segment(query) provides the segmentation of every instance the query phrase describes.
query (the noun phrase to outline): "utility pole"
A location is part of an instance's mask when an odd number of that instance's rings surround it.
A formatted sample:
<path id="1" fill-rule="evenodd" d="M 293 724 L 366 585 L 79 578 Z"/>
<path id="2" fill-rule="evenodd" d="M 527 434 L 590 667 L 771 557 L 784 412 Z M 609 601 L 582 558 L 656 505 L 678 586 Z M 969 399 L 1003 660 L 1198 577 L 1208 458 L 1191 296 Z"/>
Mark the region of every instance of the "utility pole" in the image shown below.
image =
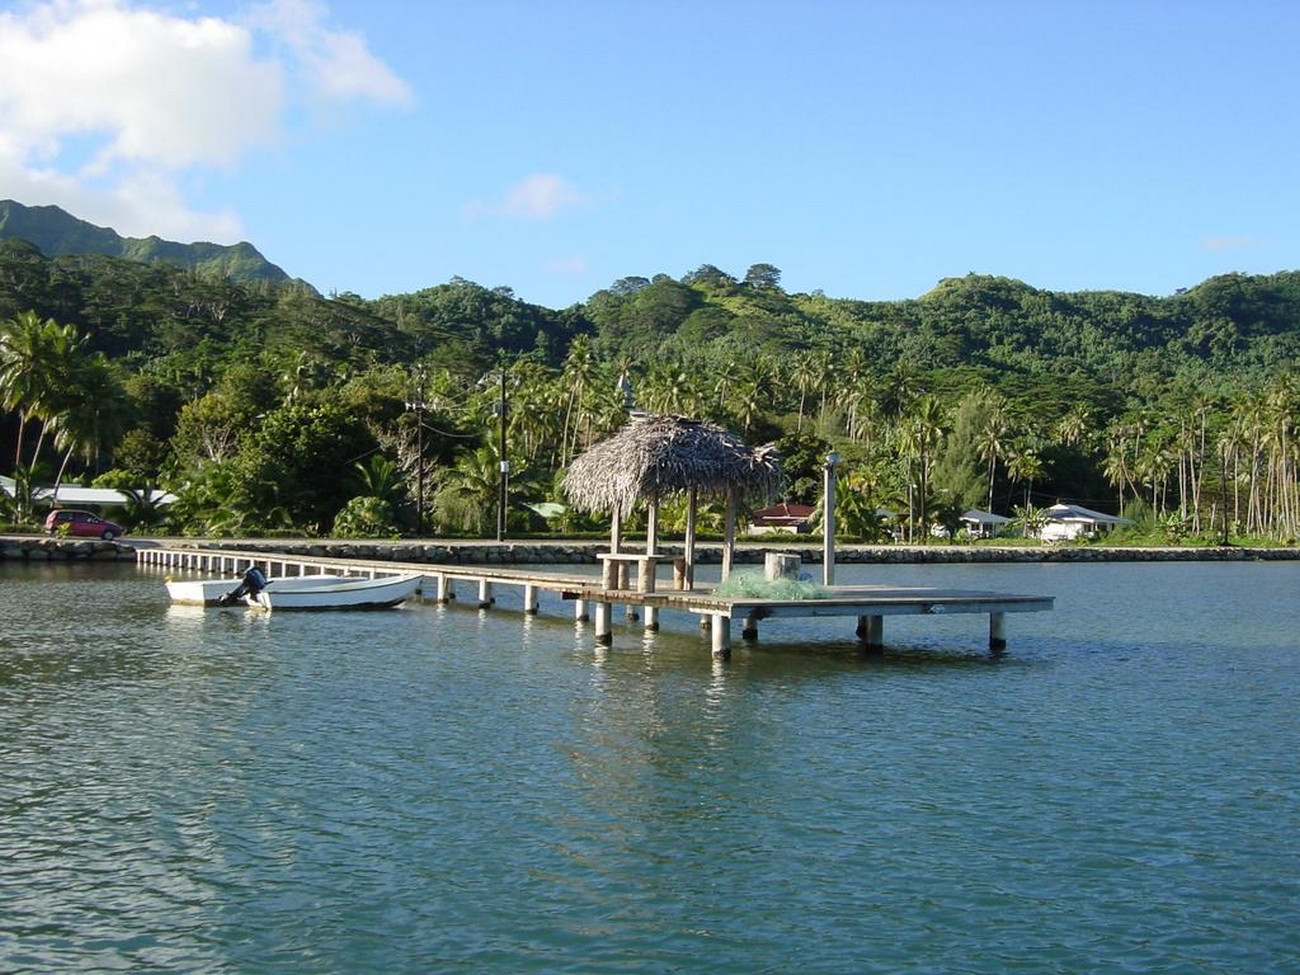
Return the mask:
<path id="1" fill-rule="evenodd" d="M 426 379 L 426 371 L 424 365 L 419 365 L 416 371 L 417 388 L 415 392 L 416 400 L 405 404 L 407 409 L 415 411 L 417 418 L 417 455 L 416 459 L 417 475 L 417 537 L 422 536 L 424 532 L 423 518 L 424 504 L 424 433 L 423 414 L 427 406 L 425 401 Z"/>
<path id="2" fill-rule="evenodd" d="M 1221 447 L 1221 493 L 1222 497 L 1221 540 L 1221 545 L 1226 548 L 1229 544 L 1228 499 L 1227 480 L 1226 476 L 1228 461 L 1227 445 Z"/>
<path id="3" fill-rule="evenodd" d="M 823 585 L 830 586 L 834 584 L 835 570 L 835 547 L 834 540 L 835 530 L 836 480 L 836 468 L 840 460 L 840 455 L 834 450 L 826 455 L 824 467 L 823 554 Z"/>
<path id="4" fill-rule="evenodd" d="M 507 407 L 506 370 L 503 357 L 499 356 L 500 376 L 500 398 L 497 411 L 499 416 L 499 463 L 500 477 L 497 526 L 497 540 L 502 541 L 506 538 L 508 495 L 508 481 L 510 470 L 510 464 L 506 455 Z"/>

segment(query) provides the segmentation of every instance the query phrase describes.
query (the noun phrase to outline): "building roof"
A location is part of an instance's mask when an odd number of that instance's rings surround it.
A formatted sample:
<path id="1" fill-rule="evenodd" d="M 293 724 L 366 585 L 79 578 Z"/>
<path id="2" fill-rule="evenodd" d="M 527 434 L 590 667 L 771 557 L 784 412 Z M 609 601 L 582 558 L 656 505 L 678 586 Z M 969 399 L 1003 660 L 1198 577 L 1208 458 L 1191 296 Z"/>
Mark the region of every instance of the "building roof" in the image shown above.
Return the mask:
<path id="1" fill-rule="evenodd" d="M 1079 505 L 1059 503 L 1047 509 L 1044 514 L 1050 520 L 1066 522 L 1084 522 L 1094 524 L 1106 524 L 1115 525 L 1132 523 L 1131 519 L 1095 511 Z"/>
<path id="2" fill-rule="evenodd" d="M 655 504 L 667 495 L 688 493 L 693 490 L 705 495 L 726 496 L 765 502 L 779 491 L 783 478 L 779 455 L 771 444 L 754 448 L 716 425 L 677 416 L 651 414 L 633 415 L 619 432 L 595 445 L 573 461 L 563 480 L 563 488 L 575 506 L 588 511 L 630 511 L 639 499 Z"/>
<path id="3" fill-rule="evenodd" d="M 750 519 L 752 524 L 763 525 L 800 524 L 809 520 L 815 511 L 814 506 L 795 503 L 782 503 L 752 512 Z"/>
<path id="4" fill-rule="evenodd" d="M 85 487 L 78 485 L 60 485 L 56 490 L 51 487 L 35 487 L 32 492 L 32 499 L 43 504 L 72 506 L 91 505 L 125 506 L 131 499 L 127 493 L 116 489 Z M 170 504 L 176 500 L 176 496 L 160 489 L 150 489 L 149 500 L 155 504 Z M 13 478 L 0 476 L 0 489 L 11 496 L 16 495 L 16 484 Z"/>
<path id="5" fill-rule="evenodd" d="M 962 521 L 974 522 L 980 524 L 1005 524 L 1011 522 L 1011 518 L 978 509 L 969 509 L 960 516 Z"/>

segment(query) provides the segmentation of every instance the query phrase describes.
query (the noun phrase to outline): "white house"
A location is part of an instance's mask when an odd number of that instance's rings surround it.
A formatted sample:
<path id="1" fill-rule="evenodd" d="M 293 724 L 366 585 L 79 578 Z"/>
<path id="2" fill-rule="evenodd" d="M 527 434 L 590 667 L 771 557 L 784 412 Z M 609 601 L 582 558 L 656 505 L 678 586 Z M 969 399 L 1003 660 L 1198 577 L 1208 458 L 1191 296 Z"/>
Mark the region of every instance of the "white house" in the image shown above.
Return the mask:
<path id="1" fill-rule="evenodd" d="M 969 509 L 962 514 L 960 519 L 969 536 L 980 538 L 987 538 L 996 536 L 1012 519 L 1008 517 L 976 509 Z"/>
<path id="2" fill-rule="evenodd" d="M 82 507 L 125 506 L 131 500 L 126 493 L 116 489 L 85 487 L 78 485 L 60 485 L 57 489 L 50 487 L 35 487 L 32 492 L 32 500 L 43 505 L 71 507 Z M 150 493 L 151 502 L 162 505 L 169 504 L 177 499 L 174 494 L 153 488 Z M 11 477 L 0 476 L 0 489 L 13 498 L 16 494 L 16 483 Z"/>
<path id="3" fill-rule="evenodd" d="M 808 531 L 815 508 L 810 505 L 785 502 L 755 511 L 750 516 L 749 534 L 754 535 L 776 533 L 803 533 Z"/>
<path id="4" fill-rule="evenodd" d="M 1045 510 L 1046 522 L 1039 536 L 1045 541 L 1068 541 L 1085 535 L 1092 536 L 1112 530 L 1119 525 L 1132 524 L 1132 520 L 1118 516 L 1102 513 L 1077 505 L 1059 503 Z"/>

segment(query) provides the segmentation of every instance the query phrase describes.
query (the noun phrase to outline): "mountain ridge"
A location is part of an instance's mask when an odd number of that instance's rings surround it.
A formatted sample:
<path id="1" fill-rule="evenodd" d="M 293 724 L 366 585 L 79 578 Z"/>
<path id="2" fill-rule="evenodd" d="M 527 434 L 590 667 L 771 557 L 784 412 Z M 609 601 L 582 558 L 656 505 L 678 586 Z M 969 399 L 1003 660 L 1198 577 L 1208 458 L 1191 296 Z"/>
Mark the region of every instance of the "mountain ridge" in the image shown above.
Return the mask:
<path id="1" fill-rule="evenodd" d="M 164 263 L 242 283 L 295 284 L 311 288 L 307 283 L 290 277 L 283 269 L 267 260 L 251 243 L 244 241 L 229 246 L 205 242 L 182 243 L 163 239 L 155 235 L 143 238 L 124 237 L 111 228 L 98 226 L 74 216 L 56 205 L 29 206 L 10 199 L 0 200 L 0 239 L 21 238 L 32 244 L 48 257 L 83 254 L 95 254 L 149 263 Z"/>

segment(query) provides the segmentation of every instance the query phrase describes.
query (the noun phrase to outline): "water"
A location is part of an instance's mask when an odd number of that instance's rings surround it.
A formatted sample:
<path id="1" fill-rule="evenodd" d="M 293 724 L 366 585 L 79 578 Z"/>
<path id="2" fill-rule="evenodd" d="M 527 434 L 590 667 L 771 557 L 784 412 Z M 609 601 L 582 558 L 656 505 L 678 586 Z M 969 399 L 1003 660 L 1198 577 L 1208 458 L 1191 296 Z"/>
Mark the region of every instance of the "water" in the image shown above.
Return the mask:
<path id="1" fill-rule="evenodd" d="M 616 629 L 614 650 L 598 651 L 566 603 L 543 602 L 543 617 L 522 618 L 510 592 L 492 612 L 419 605 L 380 614 L 259 615 L 169 607 L 158 574 L 125 566 L 0 567 L 0 970 L 212 972 L 1083 972 L 1256 973 L 1300 970 L 1300 599 L 1300 564 L 1242 564 L 838 567 L 838 581 L 950 585 L 1056 595 L 1055 613 L 1008 616 L 1009 653 L 990 659 L 984 616 L 886 620 L 884 657 L 858 654 L 850 620 L 768 622 L 757 646 L 736 641 L 731 662 L 715 663 L 693 620 L 668 616 L 659 635 Z"/>

